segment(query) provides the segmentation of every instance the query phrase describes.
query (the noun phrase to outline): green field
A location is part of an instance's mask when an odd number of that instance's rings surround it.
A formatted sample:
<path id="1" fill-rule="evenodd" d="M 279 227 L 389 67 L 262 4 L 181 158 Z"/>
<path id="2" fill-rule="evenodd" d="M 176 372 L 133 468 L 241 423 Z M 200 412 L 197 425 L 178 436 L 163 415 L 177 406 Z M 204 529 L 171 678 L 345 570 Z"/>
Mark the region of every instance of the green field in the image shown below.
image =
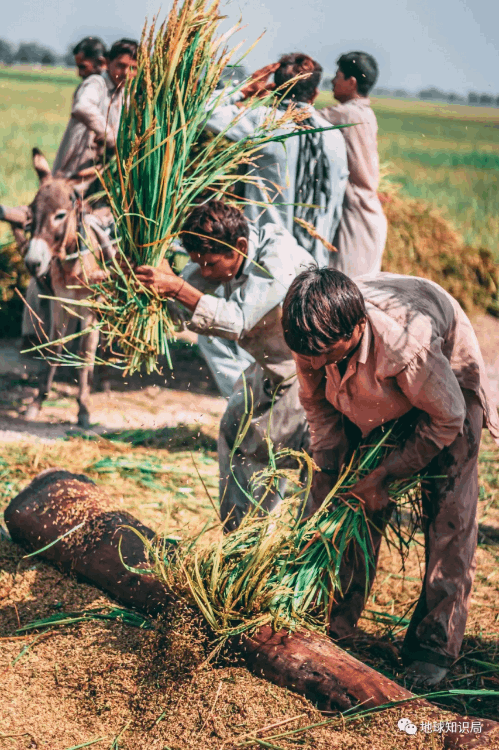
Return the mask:
<path id="1" fill-rule="evenodd" d="M 498 260 L 497 239 L 499 228 L 499 183 L 497 177 L 499 165 L 499 109 L 483 108 L 390 99 L 373 99 L 379 124 L 380 161 L 389 167 L 391 180 L 402 185 L 407 195 L 428 201 L 442 208 L 462 234 L 467 244 L 486 247 L 493 251 Z M 0 69 L 0 145 L 2 157 L 0 163 L 0 202 L 12 204 L 29 202 L 38 184 L 31 166 L 31 148 L 38 145 L 52 161 L 67 121 L 73 89 L 77 82 L 76 75 L 63 69 L 25 70 Z M 319 107 L 333 104 L 332 94 L 320 93 Z"/>

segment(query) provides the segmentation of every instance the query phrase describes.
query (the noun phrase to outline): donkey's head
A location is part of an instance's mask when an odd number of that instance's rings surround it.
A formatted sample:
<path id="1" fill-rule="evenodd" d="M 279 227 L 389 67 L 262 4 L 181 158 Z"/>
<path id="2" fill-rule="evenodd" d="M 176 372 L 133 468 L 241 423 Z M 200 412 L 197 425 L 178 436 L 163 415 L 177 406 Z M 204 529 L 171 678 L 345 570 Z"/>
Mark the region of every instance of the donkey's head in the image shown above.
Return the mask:
<path id="1" fill-rule="evenodd" d="M 66 180 L 53 177 L 47 161 L 41 152 L 36 147 L 33 151 L 33 164 L 40 181 L 40 187 L 30 207 L 30 219 L 27 228 L 31 235 L 31 239 L 24 259 L 28 271 L 37 278 L 42 277 L 48 272 L 52 258 L 56 257 L 63 260 L 66 255 L 74 251 L 77 241 L 77 216 L 76 205 L 79 200 L 76 196 L 71 182 Z"/>

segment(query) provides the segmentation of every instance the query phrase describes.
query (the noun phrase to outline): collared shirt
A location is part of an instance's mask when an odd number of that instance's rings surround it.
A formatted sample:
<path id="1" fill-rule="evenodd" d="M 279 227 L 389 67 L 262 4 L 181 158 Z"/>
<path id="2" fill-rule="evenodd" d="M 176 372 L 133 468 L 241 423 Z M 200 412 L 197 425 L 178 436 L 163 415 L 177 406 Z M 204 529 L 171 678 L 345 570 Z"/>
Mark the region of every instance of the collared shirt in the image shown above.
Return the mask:
<path id="1" fill-rule="evenodd" d="M 426 279 L 385 273 L 355 280 L 365 299 L 367 314 L 366 327 L 359 346 L 350 359 L 342 378 L 336 363 L 313 369 L 311 358 L 295 355 L 300 386 L 300 397 L 310 425 L 313 453 L 324 454 L 334 452 L 345 438 L 342 429 L 342 414 L 359 427 L 364 436 L 376 427 L 407 414 L 413 407 L 427 413 L 429 419 L 418 421 L 416 431 L 420 445 L 430 443 L 440 449 L 451 444 L 462 429 L 466 412 L 462 388 L 469 389 L 477 394 L 484 410 L 484 421 L 499 445 L 499 421 L 496 406 L 492 398 L 479 345 L 470 322 L 456 301 L 438 285 Z"/>
<path id="2" fill-rule="evenodd" d="M 74 93 L 70 120 L 59 147 L 53 166 L 53 173 L 69 178 L 81 170 L 94 166 L 98 161 L 98 148 L 95 139 L 104 137 L 107 133 L 114 144 L 118 130 L 123 100 L 123 88 L 117 90 L 106 70 L 101 74 L 94 74 L 83 80 Z"/>
<path id="3" fill-rule="evenodd" d="M 281 322 L 281 306 L 290 284 L 299 273 L 314 264 L 309 253 L 299 246 L 294 238 L 281 226 L 267 224 L 258 231 L 251 229 L 249 239 L 247 257 L 237 277 L 223 285 L 223 298 L 205 293 L 199 301 L 188 327 L 199 334 L 217 336 L 238 342 L 240 346 L 252 355 L 272 382 L 276 384 L 294 375 L 296 371 L 293 356 L 284 340 Z M 203 279 L 198 264 L 189 263 L 181 274 L 191 285 L 204 292 L 209 290 L 213 293 L 216 286 Z"/>
<path id="4" fill-rule="evenodd" d="M 244 195 L 249 202 L 244 209 L 246 218 L 257 228 L 267 223 L 279 224 L 293 234 L 294 224 L 295 180 L 299 149 L 299 137 L 286 139 L 285 144 L 273 142 L 267 144 L 259 151 L 254 165 L 248 171 L 257 181 L 245 184 Z M 320 236 L 332 243 L 341 215 L 343 199 L 348 176 L 345 142 L 339 130 L 323 132 L 324 149 L 329 163 L 331 187 L 327 209 L 319 213 L 316 230 Z M 246 112 L 238 108 L 235 103 L 240 97 L 240 93 L 225 96 L 211 115 L 206 127 L 216 133 L 223 132 L 231 141 L 238 141 L 255 134 L 273 111 L 264 105 Z M 312 255 L 320 266 L 329 265 L 332 253 L 317 239 Z M 313 106 L 299 103 L 297 105 L 305 110 L 315 127 L 331 127 Z M 285 128 L 274 131 L 276 135 L 289 132 L 292 124 Z"/>
<path id="5" fill-rule="evenodd" d="M 334 242 L 339 252 L 332 257 L 332 265 L 351 277 L 379 272 L 386 239 L 387 223 L 377 192 L 379 183 L 379 163 L 377 139 L 377 122 L 368 97 L 360 97 L 321 111 L 321 115 L 332 124 L 355 124 L 341 130 L 347 149 L 349 177 L 345 192 L 342 217 Z"/>

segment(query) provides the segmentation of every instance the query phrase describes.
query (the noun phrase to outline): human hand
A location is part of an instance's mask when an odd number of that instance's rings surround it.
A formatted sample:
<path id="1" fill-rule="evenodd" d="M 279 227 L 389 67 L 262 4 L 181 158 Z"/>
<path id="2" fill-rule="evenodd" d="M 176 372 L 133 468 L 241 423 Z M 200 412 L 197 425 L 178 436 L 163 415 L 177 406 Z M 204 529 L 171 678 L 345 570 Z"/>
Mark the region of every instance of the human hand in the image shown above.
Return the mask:
<path id="1" fill-rule="evenodd" d="M 174 274 L 167 260 L 163 260 L 159 267 L 141 266 L 135 269 L 135 275 L 138 281 L 147 288 L 155 292 L 160 296 L 175 296 L 184 283 L 182 279 Z"/>
<path id="2" fill-rule="evenodd" d="M 273 63 L 263 67 L 252 74 L 247 85 L 240 90 L 245 99 L 253 97 L 262 97 L 275 89 L 275 84 L 268 82 L 268 78 L 280 67 L 280 63 Z"/>
<path id="3" fill-rule="evenodd" d="M 350 489 L 348 494 L 362 502 L 367 510 L 371 512 L 379 511 L 387 507 L 390 502 L 390 497 L 386 486 L 387 472 L 385 468 L 380 466 L 358 482 Z"/>

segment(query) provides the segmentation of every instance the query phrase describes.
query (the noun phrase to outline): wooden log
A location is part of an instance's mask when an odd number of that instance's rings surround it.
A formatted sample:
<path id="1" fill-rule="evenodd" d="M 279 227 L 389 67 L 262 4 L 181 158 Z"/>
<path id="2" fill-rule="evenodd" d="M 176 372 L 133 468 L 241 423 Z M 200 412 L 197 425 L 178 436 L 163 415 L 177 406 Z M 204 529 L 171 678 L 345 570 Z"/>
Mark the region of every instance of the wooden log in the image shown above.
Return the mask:
<path id="1" fill-rule="evenodd" d="M 154 537 L 154 532 L 127 513 L 111 510 L 110 502 L 103 492 L 87 477 L 52 468 L 39 474 L 26 489 L 11 501 L 5 513 L 5 521 L 13 539 L 31 551 L 38 550 L 55 541 L 40 557 L 96 585 L 121 603 L 149 614 L 157 614 L 170 604 L 164 586 L 151 575 L 131 573 L 122 565 L 118 546 L 121 537 L 121 557 L 131 568 L 147 568 L 146 554 L 142 543 L 132 529 L 136 529 L 149 540 Z M 233 648 L 240 653 L 251 671 L 280 686 L 303 695 L 324 711 L 346 710 L 360 703 L 365 707 L 374 707 L 393 701 L 411 699 L 414 694 L 347 653 L 327 637 L 304 630 L 292 633 L 283 630 L 275 632 L 268 625 L 251 636 L 240 636 L 232 641 Z M 486 742 L 499 731 L 499 723 L 481 719 L 482 731 L 480 736 L 447 732 L 444 741 L 447 748 L 475 747 Z M 418 705 L 431 706 L 427 701 L 419 698 Z M 467 717 L 455 717 L 456 721 L 471 720 Z"/>
<path id="2" fill-rule="evenodd" d="M 129 572 L 124 566 L 121 558 L 130 567 L 144 569 L 147 563 L 144 545 L 132 528 L 151 540 L 155 533 L 126 512 L 112 510 L 109 498 L 86 475 L 77 475 L 61 469 L 49 469 L 37 475 L 30 485 L 11 501 L 5 512 L 5 522 L 13 540 L 32 552 L 56 542 L 39 556 L 68 572 L 72 572 L 100 588 L 125 605 L 153 615 L 157 614 L 166 606 L 166 591 L 160 582 L 152 576 Z"/>

